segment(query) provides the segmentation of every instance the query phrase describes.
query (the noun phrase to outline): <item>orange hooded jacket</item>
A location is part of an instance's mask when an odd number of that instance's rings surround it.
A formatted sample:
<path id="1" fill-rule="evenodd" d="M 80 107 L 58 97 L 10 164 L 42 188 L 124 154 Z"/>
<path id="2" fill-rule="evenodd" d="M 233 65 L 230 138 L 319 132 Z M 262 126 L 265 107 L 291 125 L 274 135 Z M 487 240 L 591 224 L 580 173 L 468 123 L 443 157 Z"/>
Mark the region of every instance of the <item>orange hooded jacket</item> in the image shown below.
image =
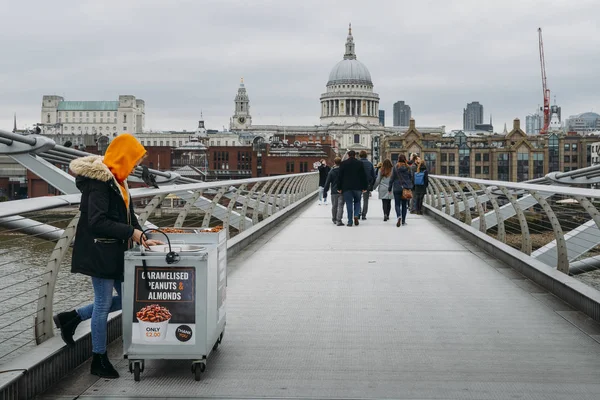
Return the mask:
<path id="1" fill-rule="evenodd" d="M 126 180 L 137 164 L 146 154 L 146 150 L 138 141 L 135 137 L 130 134 L 121 134 L 112 140 L 106 151 L 103 162 L 110 170 L 118 182 L 127 208 L 129 207 L 129 201 Z"/>

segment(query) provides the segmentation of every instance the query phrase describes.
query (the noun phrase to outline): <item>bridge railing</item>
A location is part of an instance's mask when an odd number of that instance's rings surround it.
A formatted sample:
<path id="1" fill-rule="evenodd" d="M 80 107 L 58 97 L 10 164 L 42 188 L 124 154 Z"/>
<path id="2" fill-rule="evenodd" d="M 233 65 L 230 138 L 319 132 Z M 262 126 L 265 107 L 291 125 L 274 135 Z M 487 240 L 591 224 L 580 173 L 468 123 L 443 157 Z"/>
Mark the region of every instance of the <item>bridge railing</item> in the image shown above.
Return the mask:
<path id="1" fill-rule="evenodd" d="M 427 206 L 434 208 L 494 238 L 519 250 L 526 255 L 534 258 L 566 274 L 575 275 L 591 272 L 578 278 L 600 289 L 600 271 L 592 272 L 600 267 L 600 190 L 571 186 L 558 185 L 550 179 L 537 180 L 544 184 L 528 183 L 520 183 L 431 175 L 430 182 L 425 199 Z M 574 177 L 570 175 L 564 179 L 577 179 L 573 183 L 590 185 L 592 176 L 585 176 L 585 171 Z"/>
<path id="2" fill-rule="evenodd" d="M 70 273 L 71 246 L 79 217 L 78 209 L 80 194 L 69 195 L 36 198 L 0 203 L 0 303 L 3 319 L 0 335 L 0 364 L 10 360 L 30 347 L 43 342 L 54 336 L 52 316 L 57 312 L 72 309 L 91 301 L 93 292 L 90 279 L 82 275 Z M 140 223 L 148 227 L 208 227 L 223 226 L 229 238 L 253 229 L 265 219 L 281 212 L 286 208 L 315 193 L 318 187 L 318 173 L 306 173 L 271 177 L 203 183 L 188 183 L 150 188 L 131 189 L 131 194 Z"/>

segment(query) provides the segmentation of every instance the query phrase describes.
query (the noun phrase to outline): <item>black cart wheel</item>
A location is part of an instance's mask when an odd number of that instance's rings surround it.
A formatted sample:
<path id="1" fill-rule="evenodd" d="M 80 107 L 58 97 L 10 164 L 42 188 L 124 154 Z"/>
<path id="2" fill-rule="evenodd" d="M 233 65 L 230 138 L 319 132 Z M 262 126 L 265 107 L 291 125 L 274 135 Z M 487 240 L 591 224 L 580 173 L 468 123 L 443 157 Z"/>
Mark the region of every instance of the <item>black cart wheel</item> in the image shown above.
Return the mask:
<path id="1" fill-rule="evenodd" d="M 134 371 L 133 370 L 134 376 L 134 381 L 138 382 L 140 381 L 141 367 L 140 363 L 135 363 L 133 367 Z"/>
<path id="2" fill-rule="evenodd" d="M 205 370 L 206 367 L 205 364 L 201 363 L 195 363 L 193 364 L 192 365 L 192 372 L 194 373 L 194 377 L 195 381 L 200 381 L 201 379 L 201 375 Z"/>

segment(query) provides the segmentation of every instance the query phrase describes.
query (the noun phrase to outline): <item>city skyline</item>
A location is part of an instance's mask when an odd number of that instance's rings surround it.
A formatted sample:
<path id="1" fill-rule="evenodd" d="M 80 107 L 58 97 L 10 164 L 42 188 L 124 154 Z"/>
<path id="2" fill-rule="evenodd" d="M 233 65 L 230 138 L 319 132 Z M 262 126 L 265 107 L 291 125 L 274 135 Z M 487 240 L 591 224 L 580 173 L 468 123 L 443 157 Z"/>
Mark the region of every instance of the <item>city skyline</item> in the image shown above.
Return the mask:
<path id="1" fill-rule="evenodd" d="M 391 110 L 398 97 L 407 100 L 419 125 L 445 125 L 447 130 L 462 129 L 462 110 L 469 101 L 480 101 L 492 115 L 497 129 L 517 117 L 523 120 L 542 99 L 536 27 L 543 27 L 549 88 L 563 109 L 563 117 L 599 109 L 600 82 L 594 67 L 600 55 L 588 51 L 600 42 L 592 1 L 581 0 L 562 5 L 537 3 L 507 2 L 482 6 L 480 2 L 462 2 L 459 7 L 441 1 L 427 4 L 413 3 L 410 18 L 398 23 L 393 15 L 405 7 L 394 2 L 379 2 L 377 7 L 360 7 L 361 2 L 343 9 L 311 0 L 299 5 L 272 3 L 267 7 L 245 5 L 237 1 L 206 2 L 169 8 L 156 1 L 119 3 L 107 1 L 105 8 L 84 0 L 66 11 L 36 0 L 38 13 L 31 15 L 31 5 L 12 3 L 7 6 L 8 35 L 1 39 L 5 53 L 0 75 L 2 86 L 0 128 L 12 131 L 14 112 L 20 128 L 40 121 L 39 110 L 42 94 L 58 94 L 70 100 L 110 100 L 119 94 L 133 94 L 146 100 L 147 129 L 194 130 L 202 110 L 208 128 L 221 129 L 229 125 L 240 76 L 244 77 L 250 98 L 254 124 L 314 125 L 319 123 L 319 95 L 323 92 L 331 66 L 340 59 L 348 22 L 353 24 L 357 56 L 371 71 L 375 91 L 381 95 L 381 109 Z M 156 30 L 130 29 L 130 26 L 161 26 Z M 44 25 L 50 17 L 54 22 L 51 36 Z M 331 20 L 324 26 L 319 15 L 331 13 Z M 386 125 L 392 125 L 391 112 L 386 113 Z M 203 24 L 194 23 L 201 14 Z M 398 43 L 397 37 L 410 38 Z"/>

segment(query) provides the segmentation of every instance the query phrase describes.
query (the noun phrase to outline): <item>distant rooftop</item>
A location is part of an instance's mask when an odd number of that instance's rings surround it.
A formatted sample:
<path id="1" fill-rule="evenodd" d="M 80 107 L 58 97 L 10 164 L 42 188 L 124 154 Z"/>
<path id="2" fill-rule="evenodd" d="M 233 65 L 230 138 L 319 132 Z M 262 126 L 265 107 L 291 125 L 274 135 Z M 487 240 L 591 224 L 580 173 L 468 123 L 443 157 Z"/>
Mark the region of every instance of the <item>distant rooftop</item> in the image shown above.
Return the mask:
<path id="1" fill-rule="evenodd" d="M 119 106 L 119 101 L 61 101 L 58 106 L 58 111 L 117 111 Z"/>

